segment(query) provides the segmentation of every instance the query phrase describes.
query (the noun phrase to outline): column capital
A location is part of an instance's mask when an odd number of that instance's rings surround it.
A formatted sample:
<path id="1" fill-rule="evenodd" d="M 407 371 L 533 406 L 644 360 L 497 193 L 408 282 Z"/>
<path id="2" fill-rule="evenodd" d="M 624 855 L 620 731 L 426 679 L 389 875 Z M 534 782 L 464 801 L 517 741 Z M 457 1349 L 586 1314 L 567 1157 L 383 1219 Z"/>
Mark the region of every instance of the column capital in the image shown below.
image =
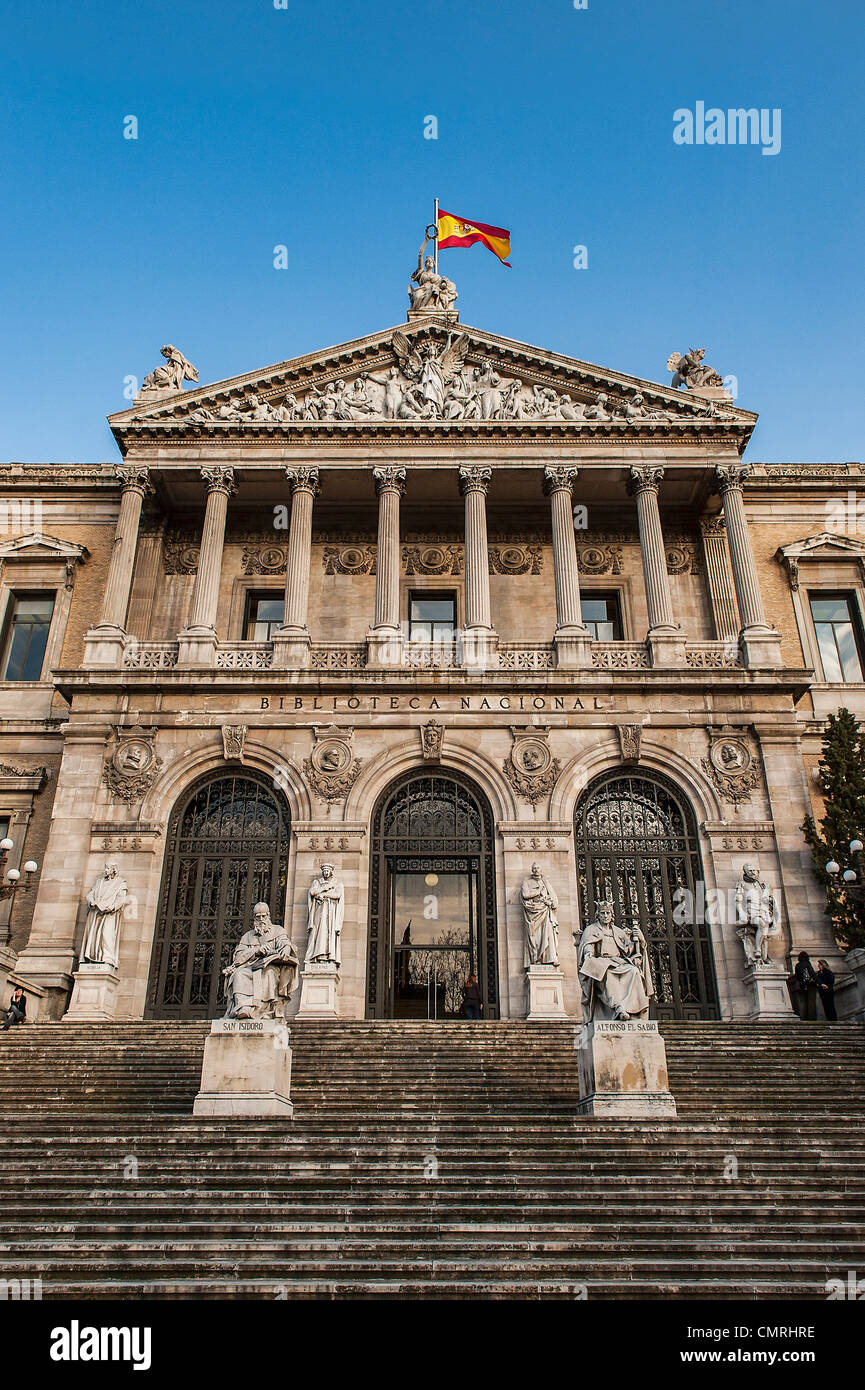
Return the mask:
<path id="1" fill-rule="evenodd" d="M 395 466 L 387 466 L 373 469 L 373 476 L 375 484 L 376 494 L 380 496 L 387 491 L 396 492 L 400 497 L 404 494 L 406 483 L 406 469 Z"/>
<path id="2" fill-rule="evenodd" d="M 115 475 L 120 483 L 123 492 L 137 492 L 143 497 L 153 494 L 154 490 L 149 468 L 144 465 L 115 465 Z"/>
<path id="3" fill-rule="evenodd" d="M 234 471 L 232 467 L 214 466 L 201 468 L 200 475 L 206 486 L 208 494 L 215 492 L 221 492 L 229 497 L 235 494 L 237 490 Z"/>
<path id="4" fill-rule="evenodd" d="M 720 537 L 724 537 L 726 530 L 726 520 L 722 511 L 718 513 L 701 517 L 699 523 L 701 536 L 705 538 Z"/>
<path id="5" fill-rule="evenodd" d="M 291 494 L 304 491 L 309 493 L 314 497 L 318 496 L 320 492 L 319 471 L 317 467 L 285 467 L 285 475 L 291 484 Z"/>
<path id="6" fill-rule="evenodd" d="M 545 496 L 549 496 L 558 491 L 566 491 L 570 497 L 573 492 L 573 487 L 579 474 L 579 469 L 574 467 L 558 466 L 553 466 L 544 468 L 543 481 L 543 491 Z"/>
<path id="7" fill-rule="evenodd" d="M 631 465 L 628 484 L 628 492 L 634 495 L 649 492 L 657 494 L 660 482 L 664 475 L 664 467 L 659 465 L 648 464 L 644 465 Z"/>
<path id="8" fill-rule="evenodd" d="M 718 465 L 715 469 L 715 485 L 722 498 L 732 491 L 741 491 L 744 479 L 750 475 L 751 471 L 750 465 L 744 464 L 734 464 L 730 465 Z"/>
<path id="9" fill-rule="evenodd" d="M 460 495 L 464 496 L 472 492 L 478 492 L 486 495 L 490 484 L 492 469 L 488 467 L 461 467 L 458 475 Z"/>

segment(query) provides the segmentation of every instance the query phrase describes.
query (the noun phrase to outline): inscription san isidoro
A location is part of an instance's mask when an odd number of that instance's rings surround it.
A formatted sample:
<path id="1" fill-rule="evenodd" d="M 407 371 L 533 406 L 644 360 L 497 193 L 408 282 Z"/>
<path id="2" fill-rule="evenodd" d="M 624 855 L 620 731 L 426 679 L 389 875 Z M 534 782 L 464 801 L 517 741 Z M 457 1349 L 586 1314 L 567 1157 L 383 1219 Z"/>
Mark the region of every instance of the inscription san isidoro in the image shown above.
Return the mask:
<path id="1" fill-rule="evenodd" d="M 563 712 L 588 709 L 610 710 L 614 705 L 610 698 L 587 697 L 585 701 L 574 695 L 550 696 L 531 694 L 450 695 L 442 693 L 434 695 L 362 694 L 307 695 L 293 694 L 260 696 L 261 711 L 341 713 L 354 711 L 371 712 L 403 711 L 484 712 Z"/>

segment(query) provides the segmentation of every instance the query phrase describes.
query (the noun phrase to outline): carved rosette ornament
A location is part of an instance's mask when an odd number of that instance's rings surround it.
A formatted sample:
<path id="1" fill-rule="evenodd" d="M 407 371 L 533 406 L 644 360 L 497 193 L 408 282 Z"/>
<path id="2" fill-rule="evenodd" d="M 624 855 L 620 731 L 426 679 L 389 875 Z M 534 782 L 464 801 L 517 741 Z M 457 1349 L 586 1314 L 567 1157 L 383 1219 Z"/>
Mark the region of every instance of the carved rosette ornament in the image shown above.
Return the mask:
<path id="1" fill-rule="evenodd" d="M 755 761 L 742 730 L 726 729 L 709 731 L 709 756 L 702 759 L 702 766 L 723 798 L 733 805 L 750 801 L 752 791 L 757 784 L 759 775 Z"/>
<path id="2" fill-rule="evenodd" d="M 228 724 L 222 726 L 223 751 L 226 761 L 238 761 L 243 762 L 244 746 L 246 736 L 248 732 L 248 726 L 239 724 Z"/>
<path id="3" fill-rule="evenodd" d="M 513 744 L 509 757 L 503 764 L 503 770 L 517 795 L 534 807 L 550 793 L 561 771 L 560 761 L 554 758 L 548 742 L 546 729 L 528 727 L 525 731 L 512 730 Z"/>
<path id="4" fill-rule="evenodd" d="M 362 766 L 362 760 L 354 757 L 352 746 L 354 729 L 340 729 L 337 725 L 314 730 L 316 742 L 310 757 L 304 760 L 302 766 L 307 782 L 321 801 L 331 803 L 344 800 L 356 781 Z"/>
<path id="5" fill-rule="evenodd" d="M 155 753 L 156 730 L 137 729 L 118 731 L 116 738 L 116 745 L 107 757 L 103 770 L 103 780 L 114 800 L 130 805 L 143 799 L 152 786 L 162 767 L 162 762 Z"/>
<path id="6" fill-rule="evenodd" d="M 425 761 L 439 762 L 441 760 L 444 730 L 443 726 L 434 721 L 430 721 L 420 729 L 422 754 Z"/>

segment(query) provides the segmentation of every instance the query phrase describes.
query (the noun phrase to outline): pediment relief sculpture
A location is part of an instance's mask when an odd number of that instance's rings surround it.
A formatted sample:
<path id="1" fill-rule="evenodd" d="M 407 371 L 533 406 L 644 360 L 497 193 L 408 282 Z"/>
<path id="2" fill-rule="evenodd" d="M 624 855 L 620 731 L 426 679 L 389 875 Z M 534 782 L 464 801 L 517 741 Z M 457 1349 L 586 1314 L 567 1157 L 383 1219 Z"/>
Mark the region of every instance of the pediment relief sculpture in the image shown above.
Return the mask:
<path id="1" fill-rule="evenodd" d="M 712 400 L 686 394 L 676 399 L 668 389 L 631 379 L 619 380 L 575 359 L 541 355 L 534 349 L 434 321 L 437 307 L 423 320 L 320 356 L 295 359 L 258 376 L 216 384 L 207 392 L 196 392 L 193 401 L 158 404 L 141 398 L 178 390 L 195 369 L 180 354 L 157 372 L 164 374 L 142 391 L 135 409 L 112 418 L 121 424 L 153 423 L 275 425 L 404 421 L 429 422 L 494 422 L 537 425 L 549 423 L 642 425 L 741 417 L 743 413 Z M 358 370 L 357 357 L 372 358 L 369 369 Z M 695 374 L 711 372 L 697 363 Z M 425 281 L 418 294 L 433 290 Z"/>

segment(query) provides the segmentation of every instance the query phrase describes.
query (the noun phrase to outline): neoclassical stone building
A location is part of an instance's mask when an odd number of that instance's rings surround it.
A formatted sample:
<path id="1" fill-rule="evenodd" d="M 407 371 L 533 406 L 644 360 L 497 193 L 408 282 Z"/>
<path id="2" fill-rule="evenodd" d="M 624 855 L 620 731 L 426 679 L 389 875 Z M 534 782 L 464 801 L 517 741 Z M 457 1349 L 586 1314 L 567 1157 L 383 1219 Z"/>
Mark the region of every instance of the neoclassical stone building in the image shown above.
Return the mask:
<path id="1" fill-rule="evenodd" d="M 182 389 L 189 363 L 171 348 L 130 408 L 110 417 L 122 464 L 8 465 L 0 469 L 3 659 L 0 699 L 0 825 L 14 842 L 6 868 L 37 860 L 32 886 L 0 904 L 6 963 L 50 1018 L 65 1012 L 82 952 L 88 891 L 109 861 L 128 887 L 111 1009 L 117 1017 L 210 1017 L 222 1011 L 220 971 L 260 899 L 305 955 L 308 884 L 327 861 L 346 889 L 338 1004 L 341 1017 L 446 1017 L 469 970 L 478 974 L 488 1017 L 526 1016 L 522 883 L 536 861 L 556 891 L 566 1012 L 580 1015 L 573 933 L 604 897 L 650 941 L 660 1017 L 746 1018 L 775 1009 L 748 979 L 729 894 L 750 862 L 776 894 L 782 927 L 771 948 L 779 979 L 802 947 L 843 969 L 801 834 L 826 714 L 844 704 L 864 714 L 865 543 L 857 535 L 865 478 L 860 464 L 743 464 L 755 418 L 710 385 L 677 390 L 474 329 L 451 311 L 410 311 L 408 324 L 209 386 Z"/>

